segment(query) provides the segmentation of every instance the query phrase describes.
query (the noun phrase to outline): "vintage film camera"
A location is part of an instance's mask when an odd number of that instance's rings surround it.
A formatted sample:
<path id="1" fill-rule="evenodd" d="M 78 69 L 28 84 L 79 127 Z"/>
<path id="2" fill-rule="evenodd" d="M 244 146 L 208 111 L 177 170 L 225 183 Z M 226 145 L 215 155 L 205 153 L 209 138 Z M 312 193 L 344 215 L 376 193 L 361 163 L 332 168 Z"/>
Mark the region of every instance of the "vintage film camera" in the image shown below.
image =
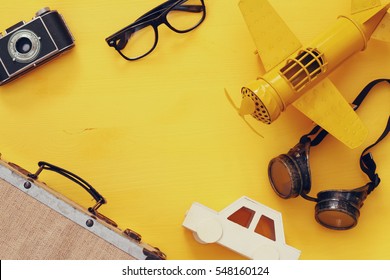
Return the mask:
<path id="1" fill-rule="evenodd" d="M 0 85 L 7 83 L 42 64 L 51 60 L 74 46 L 74 39 L 63 18 L 56 10 L 51 10 L 47 7 L 38 11 L 33 19 L 29 22 L 22 21 L 6 29 L 5 33 L 0 35 Z"/>

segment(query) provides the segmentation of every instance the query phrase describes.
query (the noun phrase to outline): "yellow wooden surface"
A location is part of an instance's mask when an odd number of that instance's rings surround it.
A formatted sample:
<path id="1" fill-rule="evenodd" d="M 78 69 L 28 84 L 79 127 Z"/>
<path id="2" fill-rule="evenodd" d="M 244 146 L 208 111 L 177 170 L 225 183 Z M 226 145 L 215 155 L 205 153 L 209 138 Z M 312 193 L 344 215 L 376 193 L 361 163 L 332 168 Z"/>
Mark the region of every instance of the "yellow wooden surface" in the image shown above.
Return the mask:
<path id="1" fill-rule="evenodd" d="M 224 95 L 224 87 L 228 90 L 237 104 L 240 99 L 240 87 L 262 73 L 262 67 L 253 52 L 255 48 L 235 0 L 206 0 L 208 18 L 195 30 L 186 34 L 177 34 L 161 25 L 159 43 L 155 51 L 144 59 L 134 62 L 126 62 L 104 41 L 105 37 L 124 27 L 162 1 L 155 0 L 99 1 L 23 1 L 2 1 L 1 31 L 21 20 L 29 20 L 39 8 L 49 6 L 63 14 L 76 40 L 76 46 L 71 52 L 9 84 L 0 88 L 0 150 L 3 159 L 17 163 L 31 171 L 35 171 L 37 161 L 44 160 L 65 168 L 83 177 L 108 199 L 108 204 L 101 208 L 101 212 L 116 221 L 122 229 L 128 227 L 142 234 L 144 241 L 160 248 L 171 259 L 242 259 L 239 255 L 217 245 L 200 245 L 181 225 L 186 211 L 195 200 L 217 211 L 244 195 L 282 212 L 287 243 L 303 251 L 301 259 L 390 259 L 390 179 L 389 138 L 373 151 L 382 183 L 366 200 L 356 229 L 340 232 L 325 229 L 314 221 L 314 204 L 301 199 L 282 200 L 273 193 L 267 178 L 267 165 L 271 158 L 287 151 L 312 127 L 312 122 L 293 108 L 289 108 L 272 126 L 254 123 L 265 139 L 254 134 L 237 115 Z M 358 112 L 369 129 L 369 136 L 363 147 L 350 150 L 331 137 L 311 151 L 313 184 L 312 193 L 331 188 L 354 188 L 366 183 L 368 178 L 360 171 L 358 160 L 362 149 L 376 139 L 382 131 L 389 114 L 390 85 L 380 85 L 372 92 Z M 338 14 L 349 14 L 350 1 L 269 0 L 304 44 L 335 20 Z M 390 77 L 390 46 L 384 43 L 371 41 L 366 51 L 355 55 L 330 76 L 341 92 L 351 101 L 364 85 L 375 78 Z M 89 207 L 93 202 L 85 192 L 58 175 L 43 172 L 40 179 L 80 204 Z"/>

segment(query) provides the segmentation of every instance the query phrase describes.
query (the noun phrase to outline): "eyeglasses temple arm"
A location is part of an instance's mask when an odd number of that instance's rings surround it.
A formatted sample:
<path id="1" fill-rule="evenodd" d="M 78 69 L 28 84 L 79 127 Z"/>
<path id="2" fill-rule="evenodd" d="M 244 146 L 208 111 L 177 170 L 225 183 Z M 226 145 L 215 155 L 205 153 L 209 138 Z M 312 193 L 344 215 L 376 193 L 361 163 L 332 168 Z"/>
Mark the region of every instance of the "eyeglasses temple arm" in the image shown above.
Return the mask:
<path id="1" fill-rule="evenodd" d="M 203 12 L 204 10 L 204 6 L 202 5 L 180 5 L 172 8 L 172 10 L 183 11 L 195 13 Z"/>
<path id="2" fill-rule="evenodd" d="M 170 1 L 167 1 L 146 13 L 137 19 L 136 19 L 134 23 L 141 21 L 147 20 L 153 17 L 157 17 L 168 9 L 172 7 L 172 4 L 175 4 L 172 9 L 173 10 L 190 12 L 197 13 L 201 12 L 205 10 L 205 6 L 203 5 L 177 5 L 174 0 L 174 2 Z"/>
<path id="3" fill-rule="evenodd" d="M 167 9 L 171 7 L 172 3 L 171 3 L 168 1 L 154 8 L 141 16 L 142 17 L 137 18 L 133 24 L 134 24 L 140 21 L 148 20 L 148 19 L 157 17 Z"/>
<path id="4" fill-rule="evenodd" d="M 144 21 L 157 17 L 173 4 L 173 1 L 168 1 L 154 8 L 137 19 L 131 24 L 125 27 L 113 34 L 106 38 L 105 40 L 109 43 L 109 42 L 118 40 L 119 35 L 127 31 L 132 27 L 138 24 L 139 22 Z M 128 39 L 129 38 L 125 38 L 126 43 Z"/>

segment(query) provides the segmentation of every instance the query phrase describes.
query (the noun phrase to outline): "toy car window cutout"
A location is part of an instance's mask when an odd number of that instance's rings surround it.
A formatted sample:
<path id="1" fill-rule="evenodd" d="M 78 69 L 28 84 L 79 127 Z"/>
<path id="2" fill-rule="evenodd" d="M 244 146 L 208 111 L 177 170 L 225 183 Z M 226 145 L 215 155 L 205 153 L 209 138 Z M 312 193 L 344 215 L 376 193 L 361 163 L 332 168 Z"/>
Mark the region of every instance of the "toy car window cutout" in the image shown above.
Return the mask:
<path id="1" fill-rule="evenodd" d="M 250 227 L 248 226 L 250 225 L 255 213 L 256 212 L 246 207 L 241 207 L 241 208 L 229 216 L 228 219 L 229 220 L 246 228 Z"/>
<path id="2" fill-rule="evenodd" d="M 274 241 L 276 241 L 275 229 L 274 220 L 266 216 L 262 215 L 260 218 L 258 223 L 254 231 L 259 234 L 265 237 Z"/>

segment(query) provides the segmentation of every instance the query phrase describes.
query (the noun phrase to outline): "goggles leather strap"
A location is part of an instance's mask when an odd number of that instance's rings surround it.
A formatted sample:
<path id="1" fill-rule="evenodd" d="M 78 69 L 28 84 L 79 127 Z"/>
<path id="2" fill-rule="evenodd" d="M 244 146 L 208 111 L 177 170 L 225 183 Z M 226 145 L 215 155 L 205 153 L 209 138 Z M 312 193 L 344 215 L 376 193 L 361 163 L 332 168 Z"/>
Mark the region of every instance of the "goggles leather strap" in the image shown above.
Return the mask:
<path id="1" fill-rule="evenodd" d="M 364 99 L 367 95 L 372 89 L 373 87 L 382 82 L 386 82 L 390 84 L 390 79 L 389 79 L 381 78 L 383 79 L 378 79 L 374 80 L 367 84 L 355 99 L 352 103 L 352 104 L 356 106 L 354 109 L 355 110 L 360 106 Z"/>
<path id="2" fill-rule="evenodd" d="M 382 134 L 377 140 L 377 141 L 365 149 L 362 153 L 360 159 L 360 166 L 362 171 L 367 174 L 367 175 L 371 181 L 369 184 L 368 193 L 368 194 L 372 191 L 379 185 L 380 181 L 380 179 L 378 175 L 375 171 L 376 171 L 376 165 L 373 158 L 371 153 L 367 151 L 376 145 L 386 137 L 390 131 L 390 118 L 389 116 L 388 121 L 386 127 Z"/>
<path id="3" fill-rule="evenodd" d="M 373 158 L 371 153 L 367 152 L 385 138 L 390 131 L 390 116 L 389 118 L 386 127 L 381 136 L 377 140 L 376 142 L 366 148 L 362 153 L 360 159 L 360 166 L 362 171 L 368 176 L 371 181 L 367 184 L 368 188 L 367 194 L 369 194 L 378 186 L 380 182 L 380 178 L 376 172 L 376 165 Z M 317 125 L 307 134 L 301 137 L 300 142 L 303 143 L 310 141 L 310 146 L 315 146 L 322 142 L 322 141 L 329 133 L 318 125 Z M 368 94 L 377 84 L 384 82 L 390 83 L 390 79 L 383 78 L 374 80 L 367 84 L 355 99 L 352 103 L 354 110 L 357 110 Z M 315 136 L 313 139 L 309 136 Z"/>

